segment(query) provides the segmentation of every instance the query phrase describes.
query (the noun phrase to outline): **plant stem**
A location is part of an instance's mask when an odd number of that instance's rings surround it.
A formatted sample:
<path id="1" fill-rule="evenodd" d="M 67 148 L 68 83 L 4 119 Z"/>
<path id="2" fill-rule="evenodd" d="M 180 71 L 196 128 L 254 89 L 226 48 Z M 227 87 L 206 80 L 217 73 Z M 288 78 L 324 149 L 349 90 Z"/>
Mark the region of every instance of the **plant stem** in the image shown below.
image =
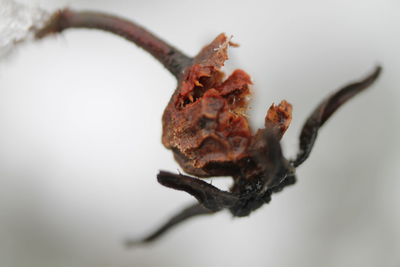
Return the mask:
<path id="1" fill-rule="evenodd" d="M 97 12 L 80 12 L 67 9 L 63 9 L 55 13 L 43 28 L 39 29 L 36 33 L 36 38 L 40 39 L 54 33 L 59 33 L 66 29 L 73 28 L 85 28 L 102 30 L 116 34 L 134 43 L 148 52 L 167 68 L 177 79 L 179 79 L 184 69 L 191 64 L 192 58 L 187 56 L 177 49 L 154 35 L 149 31 L 133 22 L 114 16 Z"/>

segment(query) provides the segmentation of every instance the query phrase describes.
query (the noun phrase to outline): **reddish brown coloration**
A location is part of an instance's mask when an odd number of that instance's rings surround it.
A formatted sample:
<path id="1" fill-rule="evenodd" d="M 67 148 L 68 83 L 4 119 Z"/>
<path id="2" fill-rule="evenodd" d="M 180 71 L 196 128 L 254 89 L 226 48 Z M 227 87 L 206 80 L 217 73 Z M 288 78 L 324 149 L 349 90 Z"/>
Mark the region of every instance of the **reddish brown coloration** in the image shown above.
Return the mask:
<path id="1" fill-rule="evenodd" d="M 219 35 L 212 43 L 202 49 L 195 58 L 189 57 L 135 23 L 118 17 L 96 12 L 79 12 L 68 10 L 62 10 L 54 15 L 45 27 L 36 33 L 38 38 L 70 28 L 91 28 L 104 30 L 121 36 L 143 48 L 163 64 L 178 79 L 178 87 L 165 110 L 163 117 L 163 144 L 173 152 L 176 159 L 185 172 L 201 177 L 218 176 L 232 176 L 233 184 L 229 191 L 223 191 L 204 181 L 190 176 L 162 171 L 157 175 L 158 182 L 167 187 L 184 191 L 196 198 L 198 202 L 179 212 L 151 234 L 140 240 L 131 240 L 126 244 L 131 245 L 147 243 L 155 240 L 173 227 L 195 216 L 211 214 L 226 209 L 234 216 L 246 216 L 271 200 L 271 195 L 296 182 L 295 169 L 309 157 L 320 129 L 336 110 L 350 99 L 372 85 L 381 73 L 379 65 L 372 73 L 362 80 L 350 84 L 338 90 L 319 104 L 307 119 L 300 134 L 299 151 L 295 159 L 287 160 L 283 155 L 280 144 L 280 140 L 291 122 L 292 106 L 284 100 L 277 106 L 273 105 L 269 108 L 265 121 L 265 128 L 252 132 L 245 114 L 247 107 L 247 98 L 250 93 L 250 78 L 243 70 L 235 70 L 225 81 L 221 68 L 227 58 L 227 47 L 232 44 L 224 34 Z"/>
<path id="2" fill-rule="evenodd" d="M 280 137 L 281 138 L 289 126 L 292 118 L 292 105 L 286 101 L 284 100 L 277 106 L 273 104 L 272 104 L 268 111 L 267 115 L 265 119 L 265 126 L 266 128 L 277 127 L 278 129 L 278 133 Z"/>
<path id="3" fill-rule="evenodd" d="M 185 172 L 198 176 L 205 177 L 219 175 L 232 175 L 227 168 L 214 168 L 219 165 L 230 165 L 250 156 L 249 148 L 253 142 L 253 135 L 246 116 L 247 104 L 247 99 L 250 93 L 249 87 L 251 83 L 249 75 L 242 70 L 236 70 L 223 82 L 224 73 L 220 70 L 227 58 L 227 49 L 229 45 L 229 39 L 222 33 L 210 44 L 204 48 L 194 60 L 193 64 L 185 71 L 177 89 L 165 110 L 163 118 L 163 144 L 168 148 L 173 150 L 175 157 Z M 271 107 L 266 118 L 266 126 L 271 127 L 278 126 L 282 135 L 287 128 L 291 119 L 291 105 L 284 100 L 280 105 Z M 221 174 L 221 169 L 225 170 Z M 211 164 L 213 168 L 209 168 Z"/>
<path id="4" fill-rule="evenodd" d="M 52 34 L 59 33 L 70 28 L 84 28 L 104 30 L 118 35 L 134 43 L 148 52 L 153 56 L 171 72 L 176 77 L 180 76 L 182 68 L 190 63 L 191 59 L 174 47 L 170 45 L 139 25 L 131 21 L 115 16 L 103 13 L 86 11 L 82 12 L 66 9 L 56 11 L 43 28 L 36 32 L 36 38 L 40 39 Z"/>

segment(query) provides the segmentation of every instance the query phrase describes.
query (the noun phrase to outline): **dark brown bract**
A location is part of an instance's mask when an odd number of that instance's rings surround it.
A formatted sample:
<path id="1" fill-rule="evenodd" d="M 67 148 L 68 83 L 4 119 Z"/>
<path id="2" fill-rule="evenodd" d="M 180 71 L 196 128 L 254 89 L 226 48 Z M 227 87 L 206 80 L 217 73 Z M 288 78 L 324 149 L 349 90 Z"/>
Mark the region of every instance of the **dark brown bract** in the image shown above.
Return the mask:
<path id="1" fill-rule="evenodd" d="M 295 183 L 295 169 L 308 158 L 318 134 L 318 130 L 342 104 L 368 87 L 378 78 L 382 68 L 377 67 L 370 75 L 358 82 L 352 83 L 336 91 L 319 104 L 307 119 L 300 134 L 299 151 L 294 159 L 286 159 L 281 152 L 280 140 L 291 122 L 292 105 L 285 101 L 270 107 L 265 118 L 265 127 L 256 131 L 251 130 L 246 115 L 251 80 L 248 74 L 242 70 L 235 70 L 226 80 L 221 69 L 227 58 L 227 51 L 230 41 L 224 34 L 220 34 L 216 39 L 202 49 L 198 55 L 192 58 L 186 55 L 133 22 L 109 15 L 93 12 L 78 12 L 66 9 L 56 13 L 42 29 L 35 36 L 39 38 L 71 28 L 88 28 L 109 31 L 137 44 L 152 55 L 176 77 L 178 85 L 162 117 L 163 127 L 162 141 L 166 148 L 171 149 L 176 160 L 186 173 L 200 177 L 230 176 L 234 179 L 230 191 L 223 191 L 201 179 L 181 174 L 160 171 L 156 178 L 162 185 L 187 192 L 197 199 L 197 203 L 192 204 L 174 216 L 154 232 L 143 239 L 127 241 L 128 245 L 141 244 L 151 242 L 179 223 L 195 216 L 210 214 L 227 209 L 235 216 L 247 216 L 254 210 L 269 202 L 273 193 L 281 191 L 285 187 Z"/>

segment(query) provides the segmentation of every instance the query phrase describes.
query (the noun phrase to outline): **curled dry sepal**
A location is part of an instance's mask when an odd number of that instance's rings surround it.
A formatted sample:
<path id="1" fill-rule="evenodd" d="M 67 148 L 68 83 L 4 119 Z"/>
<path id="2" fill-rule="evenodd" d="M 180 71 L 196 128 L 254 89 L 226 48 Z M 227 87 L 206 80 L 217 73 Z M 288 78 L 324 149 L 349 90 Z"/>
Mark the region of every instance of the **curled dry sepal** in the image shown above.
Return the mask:
<path id="1" fill-rule="evenodd" d="M 160 184 L 175 189 L 185 191 L 196 198 L 197 202 L 180 211 L 154 232 L 144 238 L 127 241 L 127 245 L 137 245 L 151 242 L 179 223 L 195 216 L 210 214 L 227 209 L 235 216 L 247 216 L 254 210 L 271 200 L 271 193 L 280 192 L 284 187 L 296 183 L 295 169 L 307 159 L 315 142 L 319 129 L 342 104 L 371 85 L 377 78 L 382 70 L 379 66 L 367 77 L 357 82 L 352 83 L 336 91 L 319 104 L 306 121 L 300 135 L 299 151 L 296 158 L 287 160 L 283 155 L 280 144 L 280 140 L 291 122 L 292 105 L 284 100 L 278 105 L 272 105 L 267 112 L 265 119 L 265 127 L 256 131 L 251 130 L 246 116 L 247 100 L 250 93 L 251 78 L 244 70 L 236 70 L 225 79 L 221 69 L 227 59 L 227 49 L 231 43 L 225 34 L 218 35 L 210 44 L 205 46 L 195 57 L 189 57 L 134 22 L 111 15 L 94 12 L 81 12 L 65 9 L 55 13 L 43 28 L 36 32 L 36 37 L 40 38 L 72 28 L 90 28 L 111 32 L 133 42 L 151 54 L 176 77 L 178 84 L 164 112 L 162 120 L 163 126 L 162 141 L 165 147 L 172 151 L 176 160 L 184 171 L 188 174 L 203 178 L 219 176 L 231 176 L 234 184 L 229 191 L 223 191 L 200 179 L 186 175 L 160 171 L 157 177 Z"/>

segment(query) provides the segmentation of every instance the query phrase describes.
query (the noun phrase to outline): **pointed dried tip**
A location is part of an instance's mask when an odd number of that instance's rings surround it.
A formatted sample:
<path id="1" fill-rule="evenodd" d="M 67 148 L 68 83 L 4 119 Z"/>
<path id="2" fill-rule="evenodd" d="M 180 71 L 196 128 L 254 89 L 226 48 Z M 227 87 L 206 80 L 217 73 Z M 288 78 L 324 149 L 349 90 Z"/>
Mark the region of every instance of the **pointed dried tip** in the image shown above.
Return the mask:
<path id="1" fill-rule="evenodd" d="M 265 119 L 265 127 L 268 128 L 275 128 L 279 129 L 279 134 L 280 138 L 281 138 L 290 125 L 292 118 L 292 105 L 285 100 L 282 100 L 279 105 L 272 104 L 268 111 L 266 116 Z"/>
<path id="2" fill-rule="evenodd" d="M 225 33 L 221 33 L 209 44 L 202 49 L 194 59 L 194 64 L 199 64 L 205 66 L 214 66 L 217 68 L 221 68 L 224 64 L 224 62 L 228 59 L 228 55 L 227 50 L 230 45 L 237 46 L 237 44 L 232 43 Z"/>

